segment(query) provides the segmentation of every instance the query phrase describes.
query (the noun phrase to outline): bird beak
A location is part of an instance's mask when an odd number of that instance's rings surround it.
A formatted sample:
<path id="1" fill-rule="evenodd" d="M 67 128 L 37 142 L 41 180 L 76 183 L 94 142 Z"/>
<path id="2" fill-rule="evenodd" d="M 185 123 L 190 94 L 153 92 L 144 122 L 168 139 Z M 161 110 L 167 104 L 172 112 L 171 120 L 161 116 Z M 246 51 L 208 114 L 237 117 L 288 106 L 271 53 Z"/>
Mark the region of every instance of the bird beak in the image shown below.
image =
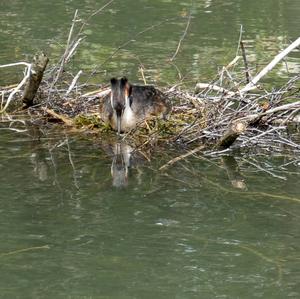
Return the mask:
<path id="1" fill-rule="evenodd" d="M 117 129 L 119 136 L 121 132 L 121 115 L 118 115 L 117 113 Z"/>

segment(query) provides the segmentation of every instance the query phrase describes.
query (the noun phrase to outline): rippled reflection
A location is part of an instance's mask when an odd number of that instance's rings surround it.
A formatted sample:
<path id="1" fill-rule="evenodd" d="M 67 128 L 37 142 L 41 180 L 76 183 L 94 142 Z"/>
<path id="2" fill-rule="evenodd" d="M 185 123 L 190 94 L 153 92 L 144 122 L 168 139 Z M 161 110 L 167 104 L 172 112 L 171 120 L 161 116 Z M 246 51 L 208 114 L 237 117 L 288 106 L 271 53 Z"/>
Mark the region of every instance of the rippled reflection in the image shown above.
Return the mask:
<path id="1" fill-rule="evenodd" d="M 299 157 L 277 155 L 271 156 L 261 154 L 208 158 L 200 156 L 176 163 L 166 171 L 160 172 L 159 167 L 167 162 L 174 153 L 166 151 L 153 154 L 151 158 L 133 147 L 116 139 L 106 144 L 101 138 L 59 130 L 46 130 L 41 125 L 31 126 L 27 122 L 10 121 L 10 130 L 0 124 L 0 228 L 0 255 L 2 271 L 0 290 L 3 297 L 12 298 L 23 297 L 64 298 L 68 297 L 113 298 L 213 298 L 218 297 L 269 298 L 299 297 L 297 273 L 298 269 L 299 247 Z"/>

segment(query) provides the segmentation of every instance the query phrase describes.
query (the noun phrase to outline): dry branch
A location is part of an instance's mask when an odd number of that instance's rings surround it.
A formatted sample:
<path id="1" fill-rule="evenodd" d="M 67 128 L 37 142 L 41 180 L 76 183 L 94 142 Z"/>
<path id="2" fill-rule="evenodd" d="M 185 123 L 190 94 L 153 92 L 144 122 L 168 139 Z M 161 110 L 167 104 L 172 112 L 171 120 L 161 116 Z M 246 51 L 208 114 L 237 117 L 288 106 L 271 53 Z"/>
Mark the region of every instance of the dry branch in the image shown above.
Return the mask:
<path id="1" fill-rule="evenodd" d="M 46 108 L 44 110 L 50 115 L 54 118 L 61 121 L 68 126 L 73 126 L 74 124 L 74 122 L 69 118 L 63 115 L 57 113 L 50 109 Z"/>
<path id="2" fill-rule="evenodd" d="M 240 90 L 241 93 L 245 93 L 256 88 L 256 85 L 261 78 L 263 77 L 274 68 L 277 64 L 278 63 L 293 50 L 300 45 L 300 37 L 296 40 L 283 51 L 276 56 L 261 72 L 252 79 L 250 83 L 245 86 L 242 90 Z"/>
<path id="3" fill-rule="evenodd" d="M 236 93 L 223 88 L 216 85 L 204 83 L 197 83 L 196 86 L 196 91 L 200 89 L 207 89 L 219 92 L 225 95 L 234 96 Z"/>
<path id="4" fill-rule="evenodd" d="M 69 33 L 66 45 L 65 51 L 61 59 L 59 67 L 54 80 L 53 82 L 53 86 L 56 84 L 60 77 L 63 71 L 65 63 L 67 62 L 67 57 L 71 56 L 69 55 L 71 46 L 71 41 L 74 29 L 75 23 L 79 21 L 77 19 L 78 11 L 79 10 L 76 10 L 73 18 L 71 27 Z M 76 51 L 75 50 L 74 47 L 71 48 L 72 52 Z M 77 45 L 78 46 L 79 42 Z"/>
<path id="5" fill-rule="evenodd" d="M 223 149 L 229 148 L 242 133 L 245 132 L 245 131 L 247 127 L 246 123 L 241 121 L 236 121 L 231 124 L 230 124 L 228 129 L 225 132 L 218 142 L 217 145 L 218 148 Z"/>
<path id="6" fill-rule="evenodd" d="M 79 78 L 82 73 L 82 70 L 80 70 L 73 79 L 66 93 L 67 96 L 72 90 L 76 84 Z"/>
<path id="7" fill-rule="evenodd" d="M 244 63 L 245 68 L 246 82 L 249 83 L 250 83 L 250 75 L 249 70 L 248 63 L 245 50 L 243 41 L 241 39 L 240 44 L 240 46 L 242 51 L 242 55 Z"/>
<path id="8" fill-rule="evenodd" d="M 12 90 L 8 98 L 4 107 L 0 110 L 0 114 L 6 111 L 6 110 L 13 98 L 16 93 L 20 91 L 20 90 L 26 82 L 29 77 L 30 77 L 32 65 L 28 63 L 24 62 L 17 62 L 19 63 L 14 63 L 5 65 L 1 65 L 0 68 L 12 67 L 13 66 L 25 65 L 26 67 L 25 71 L 25 75 L 21 82 Z M 1 91 L 2 96 L 4 97 L 4 95 L 5 91 Z"/>
<path id="9" fill-rule="evenodd" d="M 240 121 L 245 120 L 246 120 L 252 123 L 255 122 L 262 117 L 266 115 L 275 114 L 273 113 L 284 111 L 291 111 L 295 109 L 299 109 L 300 107 L 300 101 L 297 101 L 297 102 L 286 104 L 270 109 L 265 111 L 265 112 L 254 114 L 250 114 L 244 117 L 240 118 Z"/>
<path id="10" fill-rule="evenodd" d="M 43 77 L 43 75 L 49 60 L 47 56 L 43 54 L 39 54 L 34 57 L 34 61 L 32 64 L 32 70 L 30 75 L 25 86 L 25 89 L 23 93 L 22 100 L 26 107 L 29 107 L 33 105 L 33 101 L 40 84 Z"/>

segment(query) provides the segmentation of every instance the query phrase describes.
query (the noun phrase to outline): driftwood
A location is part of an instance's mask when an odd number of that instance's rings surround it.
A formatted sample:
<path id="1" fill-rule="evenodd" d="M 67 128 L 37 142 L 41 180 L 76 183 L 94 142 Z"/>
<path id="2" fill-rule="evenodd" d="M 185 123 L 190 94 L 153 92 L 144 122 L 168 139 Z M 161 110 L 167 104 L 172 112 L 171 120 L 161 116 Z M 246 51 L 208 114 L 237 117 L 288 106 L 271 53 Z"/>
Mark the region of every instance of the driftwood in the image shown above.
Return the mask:
<path id="1" fill-rule="evenodd" d="M 217 146 L 218 148 L 223 149 L 229 148 L 242 133 L 245 132 L 247 126 L 245 122 L 240 121 L 236 121 L 231 124 L 230 124 L 228 129 L 225 132 L 219 141 L 218 140 Z"/>
<path id="2" fill-rule="evenodd" d="M 65 125 L 70 126 L 74 126 L 74 122 L 69 118 L 63 115 L 57 113 L 50 109 L 46 108 L 45 111 L 46 112 L 51 116 L 56 119 L 62 121 Z"/>
<path id="3" fill-rule="evenodd" d="M 40 84 L 43 77 L 43 75 L 49 60 L 48 57 L 43 54 L 39 54 L 34 57 L 34 61 L 32 65 L 32 68 L 31 73 L 27 82 L 25 86 L 25 89 L 23 93 L 22 100 L 26 107 L 29 107 L 33 105 L 33 101 Z"/>

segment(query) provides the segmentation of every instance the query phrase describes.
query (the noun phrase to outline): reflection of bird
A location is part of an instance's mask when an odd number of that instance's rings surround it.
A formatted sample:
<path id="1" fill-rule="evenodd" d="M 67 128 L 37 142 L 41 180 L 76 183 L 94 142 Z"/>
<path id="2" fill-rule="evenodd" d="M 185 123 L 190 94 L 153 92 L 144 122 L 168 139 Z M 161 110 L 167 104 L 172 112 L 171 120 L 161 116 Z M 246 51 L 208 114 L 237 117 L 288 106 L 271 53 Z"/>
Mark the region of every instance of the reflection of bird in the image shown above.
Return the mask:
<path id="1" fill-rule="evenodd" d="M 48 165 L 46 161 L 46 157 L 38 150 L 36 152 L 32 152 L 30 159 L 34 167 L 33 171 L 36 177 L 38 177 L 39 180 L 43 182 L 47 180 L 48 178 Z"/>
<path id="2" fill-rule="evenodd" d="M 106 143 L 101 146 L 105 153 L 112 158 L 111 170 L 112 182 L 113 187 L 127 187 L 129 184 L 129 176 L 130 170 L 135 170 L 134 175 L 130 178 L 133 180 L 137 180 L 136 184 L 140 184 L 141 177 L 140 176 L 142 172 L 138 167 L 143 164 L 147 159 L 149 162 L 149 158 L 142 152 L 124 142 L 118 142 L 116 143 Z"/>
<path id="3" fill-rule="evenodd" d="M 170 107 L 166 101 L 164 94 L 153 86 L 142 86 L 129 84 L 127 78 L 124 77 L 120 79 L 111 78 L 111 91 L 110 95 L 106 96 L 100 107 L 100 114 L 102 119 L 107 123 L 111 125 L 111 127 L 119 133 L 128 131 L 134 128 L 138 122 L 140 122 L 152 115 L 159 115 L 161 114 L 165 117 L 170 110 Z"/>
<path id="4" fill-rule="evenodd" d="M 111 173 L 113 180 L 113 186 L 118 187 L 124 187 L 128 185 L 128 169 L 130 166 L 131 154 L 133 150 L 129 145 L 121 143 L 116 143 L 113 147 L 113 151 L 114 155 L 113 160 L 111 167 Z"/>

